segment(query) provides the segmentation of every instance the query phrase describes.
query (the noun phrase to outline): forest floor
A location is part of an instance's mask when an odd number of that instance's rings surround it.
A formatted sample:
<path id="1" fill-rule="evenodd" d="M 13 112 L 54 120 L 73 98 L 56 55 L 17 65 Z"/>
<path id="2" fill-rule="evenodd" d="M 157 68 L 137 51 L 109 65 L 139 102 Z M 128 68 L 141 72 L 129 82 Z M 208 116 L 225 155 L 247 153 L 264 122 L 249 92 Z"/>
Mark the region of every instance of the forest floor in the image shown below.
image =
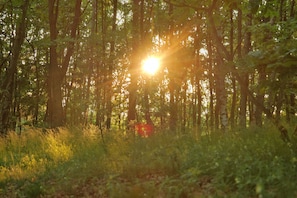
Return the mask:
<path id="1" fill-rule="evenodd" d="M 293 136 L 290 143 L 282 141 L 277 130 L 272 127 L 260 128 L 252 128 L 244 130 L 234 130 L 224 134 L 217 132 L 210 134 L 203 134 L 190 130 L 184 133 L 159 132 L 147 138 L 138 137 L 132 134 L 126 134 L 119 131 L 112 131 L 103 134 L 103 139 L 96 126 L 90 126 L 84 129 L 67 129 L 61 128 L 58 132 L 54 131 L 43 132 L 39 129 L 29 129 L 20 135 L 11 132 L 6 138 L 0 139 L 0 197 L 124 197 L 238 197 L 297 197 L 297 142 Z"/>

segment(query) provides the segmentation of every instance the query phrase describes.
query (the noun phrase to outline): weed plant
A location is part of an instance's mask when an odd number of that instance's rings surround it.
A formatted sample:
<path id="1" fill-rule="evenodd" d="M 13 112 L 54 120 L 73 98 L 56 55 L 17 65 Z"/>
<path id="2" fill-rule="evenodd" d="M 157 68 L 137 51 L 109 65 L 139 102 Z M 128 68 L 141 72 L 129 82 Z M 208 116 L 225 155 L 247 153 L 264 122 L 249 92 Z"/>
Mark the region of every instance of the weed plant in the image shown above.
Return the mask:
<path id="1" fill-rule="evenodd" d="M 239 131 L 217 132 L 209 133 L 200 137 L 190 131 L 183 133 L 159 132 L 148 138 L 139 137 L 131 132 L 113 131 L 104 132 L 103 139 L 97 127 L 93 126 L 82 128 L 61 128 L 54 131 L 50 130 L 45 132 L 39 129 L 34 128 L 26 130 L 20 136 L 13 132 L 9 133 L 7 137 L 0 140 L 0 197 L 297 197 L 297 158 L 296 154 L 297 142 L 293 137 L 289 144 L 282 141 L 277 130 L 272 127 L 260 128 L 252 128 Z"/>

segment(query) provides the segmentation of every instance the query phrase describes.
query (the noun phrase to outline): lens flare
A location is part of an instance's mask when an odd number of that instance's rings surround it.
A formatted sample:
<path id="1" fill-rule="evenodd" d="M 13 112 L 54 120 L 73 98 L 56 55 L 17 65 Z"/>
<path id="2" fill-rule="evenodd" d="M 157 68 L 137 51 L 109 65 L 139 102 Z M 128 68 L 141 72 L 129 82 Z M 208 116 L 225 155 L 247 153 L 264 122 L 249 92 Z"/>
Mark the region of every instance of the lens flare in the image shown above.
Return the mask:
<path id="1" fill-rule="evenodd" d="M 148 58 L 143 61 L 142 68 L 144 72 L 150 75 L 154 75 L 158 70 L 160 65 L 160 60 L 158 58 L 154 57 L 150 57 Z"/>

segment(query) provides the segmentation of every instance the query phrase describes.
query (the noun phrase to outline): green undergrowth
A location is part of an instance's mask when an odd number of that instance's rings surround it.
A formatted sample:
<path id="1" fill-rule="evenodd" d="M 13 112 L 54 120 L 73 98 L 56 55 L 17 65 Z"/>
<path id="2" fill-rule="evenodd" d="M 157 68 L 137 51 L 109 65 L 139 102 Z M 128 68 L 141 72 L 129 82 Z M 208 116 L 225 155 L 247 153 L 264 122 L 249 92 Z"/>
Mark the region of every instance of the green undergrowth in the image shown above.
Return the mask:
<path id="1" fill-rule="evenodd" d="M 190 131 L 180 134 L 161 131 L 148 138 L 138 137 L 131 133 L 119 131 L 103 132 L 103 136 L 95 126 L 90 126 L 83 129 L 75 128 L 44 131 L 35 128 L 26 130 L 20 136 L 11 131 L 7 137 L 0 140 L 0 197 L 297 197 L 297 142 L 293 137 L 291 142 L 287 143 L 282 141 L 277 130 L 271 127 L 229 131 L 225 133 L 217 132 L 199 137 Z"/>

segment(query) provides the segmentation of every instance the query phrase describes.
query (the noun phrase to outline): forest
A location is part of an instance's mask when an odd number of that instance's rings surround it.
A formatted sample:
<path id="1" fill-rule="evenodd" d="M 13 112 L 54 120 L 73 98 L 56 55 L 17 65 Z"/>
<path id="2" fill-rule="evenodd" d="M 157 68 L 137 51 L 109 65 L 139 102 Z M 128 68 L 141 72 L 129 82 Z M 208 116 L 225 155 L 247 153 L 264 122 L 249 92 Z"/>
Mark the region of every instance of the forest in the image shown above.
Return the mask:
<path id="1" fill-rule="evenodd" d="M 297 72 L 297 10 L 295 0 L 76 0 L 71 1 L 61 0 L 38 1 L 34 0 L 0 0 L 0 196 L 7 197 L 211 197 L 297 197 Z"/>

